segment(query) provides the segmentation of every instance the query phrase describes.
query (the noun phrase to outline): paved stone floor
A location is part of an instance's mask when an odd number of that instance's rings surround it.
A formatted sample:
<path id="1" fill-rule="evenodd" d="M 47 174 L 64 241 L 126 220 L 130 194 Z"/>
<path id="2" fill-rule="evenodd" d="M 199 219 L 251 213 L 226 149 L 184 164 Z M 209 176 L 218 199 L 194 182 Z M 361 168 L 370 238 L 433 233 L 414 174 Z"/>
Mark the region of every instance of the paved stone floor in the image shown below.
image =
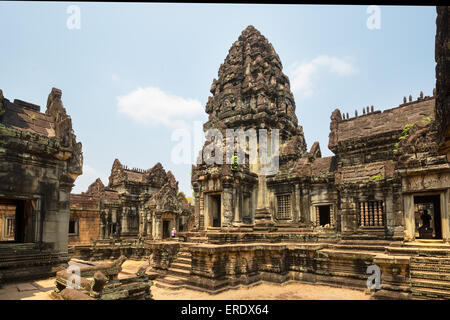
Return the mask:
<path id="1" fill-rule="evenodd" d="M 266 299 L 269 300 L 369 300 L 370 296 L 366 294 L 362 291 L 318 285 L 314 285 L 298 283 L 277 284 L 267 283 L 263 283 L 252 287 L 242 287 L 237 289 L 233 289 L 214 295 L 202 292 L 184 289 L 174 291 L 160 288 L 153 286 L 152 291 L 153 298 L 156 300 L 181 300 L 185 299 L 192 300 L 262 300 Z"/>
<path id="2" fill-rule="evenodd" d="M 50 293 L 54 290 L 55 286 L 55 278 L 49 278 L 49 279 L 33 281 L 17 283 L 5 284 L 0 289 L 0 300 L 51 300 Z"/>
<path id="3" fill-rule="evenodd" d="M 276 300 L 367 300 L 371 297 L 362 291 L 318 285 L 295 283 L 277 284 L 267 283 L 263 283 L 250 287 L 242 287 L 237 289 L 233 289 L 214 295 L 203 292 L 186 289 L 182 289 L 173 291 L 152 286 L 152 295 L 155 300 L 217 300 L 221 299 L 228 300 L 259 300 L 263 299 Z M 3 285 L 0 289 L 0 300 L 51 300 L 50 294 L 54 289 L 55 285 L 55 278 L 48 278 L 50 279 L 9 284 Z M 145 261 L 137 261 L 127 260 L 122 267 L 124 276 L 127 274 L 135 273 Z"/>

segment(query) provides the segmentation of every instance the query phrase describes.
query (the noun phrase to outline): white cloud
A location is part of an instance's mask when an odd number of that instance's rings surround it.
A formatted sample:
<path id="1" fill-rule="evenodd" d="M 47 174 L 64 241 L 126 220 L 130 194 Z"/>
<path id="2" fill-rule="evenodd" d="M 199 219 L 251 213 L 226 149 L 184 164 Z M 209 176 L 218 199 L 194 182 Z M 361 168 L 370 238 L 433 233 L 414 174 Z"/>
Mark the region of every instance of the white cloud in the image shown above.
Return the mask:
<path id="1" fill-rule="evenodd" d="M 292 66 L 290 73 L 291 91 L 299 93 L 303 97 L 308 97 L 314 94 L 314 82 L 317 80 L 318 74 L 322 69 L 326 69 L 331 73 L 340 76 L 347 76 L 355 74 L 357 71 L 355 67 L 350 63 L 342 59 L 325 55 L 321 55 L 308 62 L 300 64 L 296 63 Z"/>
<path id="2" fill-rule="evenodd" d="M 118 111 L 130 117 L 140 123 L 156 125 L 162 125 L 174 128 L 186 125 L 185 121 L 196 116 L 205 114 L 200 101 L 193 99 L 187 99 L 169 94 L 156 87 L 151 87 L 143 88 L 139 88 L 123 96 L 117 97 Z"/>

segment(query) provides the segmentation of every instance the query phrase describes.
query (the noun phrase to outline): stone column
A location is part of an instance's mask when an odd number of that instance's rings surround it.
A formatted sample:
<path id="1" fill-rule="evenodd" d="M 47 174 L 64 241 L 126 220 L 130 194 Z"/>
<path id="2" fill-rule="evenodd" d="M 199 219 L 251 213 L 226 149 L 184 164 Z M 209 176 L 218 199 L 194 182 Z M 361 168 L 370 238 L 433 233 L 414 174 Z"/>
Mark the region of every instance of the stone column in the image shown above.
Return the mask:
<path id="1" fill-rule="evenodd" d="M 200 222 L 200 189 L 198 185 L 198 184 L 193 185 L 193 186 L 195 198 L 194 218 L 195 220 L 195 230 L 199 230 L 201 229 Z"/>
<path id="2" fill-rule="evenodd" d="M 233 190 L 230 185 L 223 186 L 223 190 L 221 198 L 221 212 L 222 216 L 221 219 L 221 223 L 222 227 L 228 227 L 232 226 L 233 216 Z"/>
<path id="3" fill-rule="evenodd" d="M 300 198 L 299 193 L 300 193 L 298 184 L 295 184 L 294 188 L 294 192 L 295 206 L 293 209 L 293 222 L 296 223 L 300 222 L 300 218 L 302 210 L 301 209 L 302 204 Z"/>
<path id="4" fill-rule="evenodd" d="M 404 240 L 407 241 L 413 241 L 415 238 L 415 229 L 414 208 L 414 199 L 412 194 L 405 194 L 404 196 L 403 194 L 404 208 L 404 217 L 405 221 L 404 222 L 405 227 L 404 232 Z"/>
<path id="5" fill-rule="evenodd" d="M 144 235 L 146 227 L 146 224 L 145 213 L 143 209 L 138 208 L 138 223 L 139 235 L 145 236 Z"/>
<path id="6" fill-rule="evenodd" d="M 121 229 L 122 233 L 127 233 L 128 231 L 128 227 L 127 220 L 129 212 L 129 208 L 123 208 L 123 212 L 122 216 L 121 223 L 122 228 Z"/>
<path id="7" fill-rule="evenodd" d="M 72 186 L 72 184 L 65 183 L 58 186 L 56 185 L 49 185 L 42 203 L 42 242 L 43 242 L 53 248 L 54 252 L 60 252 L 67 253 L 69 218 L 70 214 L 69 201 L 69 197 Z"/>
<path id="8" fill-rule="evenodd" d="M 442 237 L 443 241 L 447 242 L 447 244 L 450 240 L 450 230 L 449 217 L 450 211 L 449 213 L 450 205 L 450 188 L 445 191 L 441 193 L 440 200 L 441 213 Z"/>
<path id="9" fill-rule="evenodd" d="M 241 188 L 237 187 L 234 193 L 236 201 L 235 200 L 234 213 L 234 225 L 236 226 L 240 226 L 238 225 L 242 224 L 242 213 L 243 207 L 242 200 L 243 196 Z"/>
<path id="10" fill-rule="evenodd" d="M 271 212 L 269 206 L 269 194 L 267 189 L 266 180 L 265 176 L 260 175 L 258 178 L 258 185 L 256 205 L 254 224 L 254 229 L 260 231 L 266 231 L 270 230 L 274 226 L 273 217 L 274 212 Z"/>
<path id="11" fill-rule="evenodd" d="M 353 200 L 352 196 L 350 194 L 342 193 L 341 199 L 341 225 L 343 233 L 351 233 L 355 232 L 358 227 L 358 219 L 357 215 L 360 213 L 357 210 L 356 205 Z"/>
<path id="12" fill-rule="evenodd" d="M 158 240 L 162 239 L 162 222 L 161 213 L 156 213 L 155 216 L 155 228 L 154 239 L 158 239 Z"/>

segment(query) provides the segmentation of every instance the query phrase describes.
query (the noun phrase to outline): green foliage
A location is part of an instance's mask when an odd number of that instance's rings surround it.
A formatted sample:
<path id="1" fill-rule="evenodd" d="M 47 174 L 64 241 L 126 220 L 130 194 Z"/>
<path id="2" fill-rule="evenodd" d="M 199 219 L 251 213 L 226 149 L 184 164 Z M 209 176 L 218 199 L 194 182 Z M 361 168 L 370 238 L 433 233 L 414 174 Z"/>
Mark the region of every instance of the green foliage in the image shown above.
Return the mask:
<path id="1" fill-rule="evenodd" d="M 398 152 L 398 148 L 401 141 L 406 139 L 409 135 L 410 128 L 411 129 L 414 125 L 416 123 L 408 123 L 410 124 L 406 124 L 403 128 L 400 136 L 398 139 L 399 141 L 394 144 L 394 147 L 393 152 L 396 153 Z"/>
<path id="2" fill-rule="evenodd" d="M 384 173 L 381 173 L 383 174 L 373 176 L 368 179 L 371 181 L 377 181 L 384 180 L 385 178 Z"/>
<path id="3" fill-rule="evenodd" d="M 232 171 L 237 171 L 238 169 L 238 158 L 237 156 L 233 156 L 232 159 L 232 163 L 231 167 Z"/>
<path id="4" fill-rule="evenodd" d="M 432 118 L 429 116 L 425 117 L 421 120 L 424 122 L 428 122 L 432 121 Z"/>

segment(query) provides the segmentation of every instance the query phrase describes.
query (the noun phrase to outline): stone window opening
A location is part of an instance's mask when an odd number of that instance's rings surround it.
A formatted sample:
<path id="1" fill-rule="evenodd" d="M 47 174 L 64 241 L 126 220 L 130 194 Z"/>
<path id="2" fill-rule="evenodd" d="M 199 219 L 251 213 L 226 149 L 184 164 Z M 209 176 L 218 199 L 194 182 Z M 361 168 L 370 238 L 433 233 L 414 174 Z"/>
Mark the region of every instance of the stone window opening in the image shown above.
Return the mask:
<path id="1" fill-rule="evenodd" d="M 289 194 L 285 194 L 281 195 L 277 195 L 277 218 L 280 219 L 287 219 L 291 218 L 291 195 Z"/>
<path id="2" fill-rule="evenodd" d="M 133 231 L 137 231 L 139 228 L 139 217 L 133 210 L 133 214 L 128 215 L 127 224 L 128 230 Z"/>
<path id="3" fill-rule="evenodd" d="M 15 217 L 5 217 L 5 227 L 3 237 L 5 239 L 14 239 L 15 231 L 15 226 L 16 220 L 15 222 Z"/>
<path id="4" fill-rule="evenodd" d="M 375 200 L 376 201 L 365 201 L 359 202 L 359 222 L 360 226 L 365 227 L 379 227 L 384 226 L 384 217 L 383 219 L 384 211 L 384 205 L 383 201 L 379 201 Z"/>
<path id="5" fill-rule="evenodd" d="M 68 234 L 74 236 L 79 235 L 79 220 L 77 219 L 70 219 L 69 222 L 69 227 Z"/>
<path id="6" fill-rule="evenodd" d="M 324 227 L 333 227 L 334 225 L 334 217 L 332 207 L 332 205 L 327 204 L 329 205 L 319 205 L 315 206 L 316 212 L 316 225 Z"/>

